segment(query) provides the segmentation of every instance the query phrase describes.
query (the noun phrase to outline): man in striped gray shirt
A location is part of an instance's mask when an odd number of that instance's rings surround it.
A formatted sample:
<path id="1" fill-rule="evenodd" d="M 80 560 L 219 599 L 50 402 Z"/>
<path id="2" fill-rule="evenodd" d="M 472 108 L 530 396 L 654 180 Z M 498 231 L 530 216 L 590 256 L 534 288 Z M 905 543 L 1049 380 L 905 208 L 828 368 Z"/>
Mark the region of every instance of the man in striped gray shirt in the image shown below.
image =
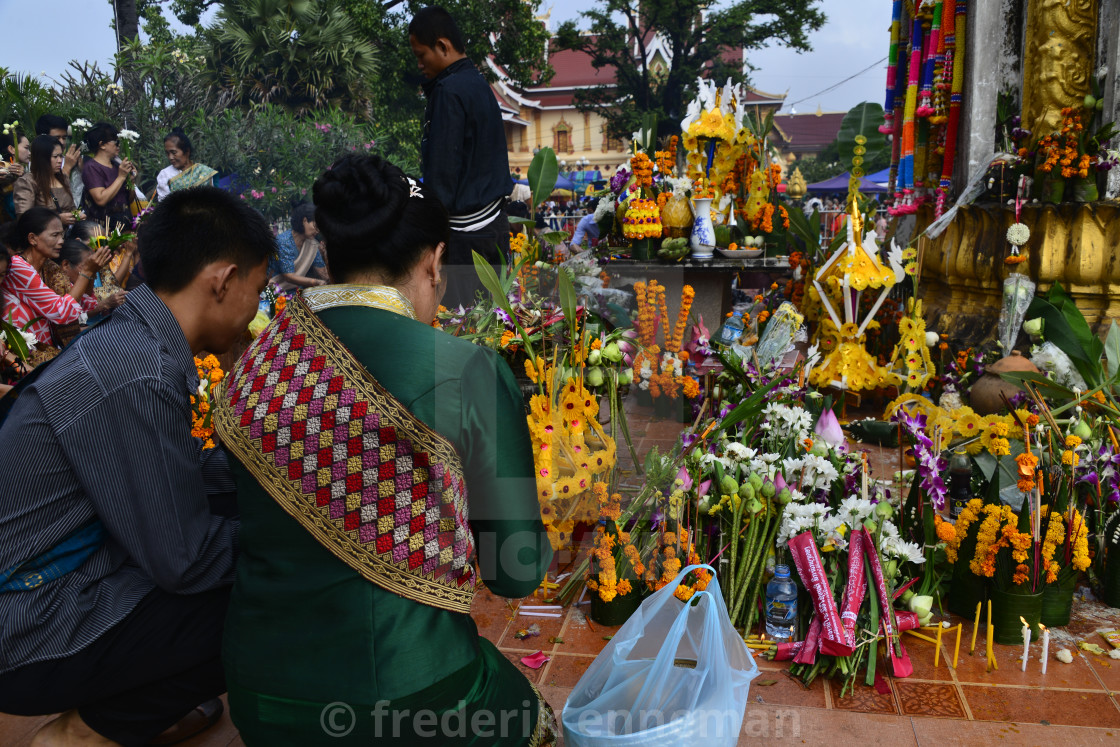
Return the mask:
<path id="1" fill-rule="evenodd" d="M 223 622 L 237 554 L 238 519 L 212 512 L 212 500 L 234 489 L 221 449 L 205 451 L 191 433 L 191 396 L 200 388 L 193 356 L 201 351 L 224 353 L 240 337 L 255 314 L 276 243 L 262 216 L 226 191 L 205 187 L 181 191 L 162 201 L 140 229 L 140 256 L 149 284 L 133 290 L 109 320 L 80 337 L 22 390 L 0 432 L 0 527 L 0 711 L 19 715 L 64 714 L 38 732 L 33 744 L 145 744 L 225 688 L 220 652 Z"/>

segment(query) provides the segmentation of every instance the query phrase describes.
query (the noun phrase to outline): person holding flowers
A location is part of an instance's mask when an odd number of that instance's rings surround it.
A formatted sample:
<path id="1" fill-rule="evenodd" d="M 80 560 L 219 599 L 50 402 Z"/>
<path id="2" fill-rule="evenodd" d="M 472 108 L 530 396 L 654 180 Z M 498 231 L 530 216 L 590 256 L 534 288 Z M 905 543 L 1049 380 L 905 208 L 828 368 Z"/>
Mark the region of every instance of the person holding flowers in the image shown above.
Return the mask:
<path id="1" fill-rule="evenodd" d="M 132 217 L 129 209 L 130 197 L 129 179 L 137 174 L 136 166 L 127 157 L 120 159 L 120 131 L 111 123 L 101 122 L 94 125 L 85 135 L 85 142 L 93 156 L 82 165 L 82 176 L 86 192 L 86 211 L 93 220 L 102 221 L 108 218 L 112 223 L 126 226 L 131 225 Z"/>
<path id="2" fill-rule="evenodd" d="M 451 232 L 449 215 L 428 183 L 421 184 L 378 156 L 349 154 L 336 161 L 314 184 L 315 224 L 329 242 L 328 269 L 337 284 L 305 289 L 294 295 L 227 376 L 224 391 L 209 414 L 224 447 L 232 456 L 242 523 L 238 575 L 229 609 L 224 658 L 232 719 L 248 744 L 321 744 L 321 712 L 337 700 L 398 725 L 403 710 L 464 711 L 465 722 L 480 712 L 517 712 L 505 735 L 439 733 L 434 744 L 552 744 L 552 713 L 525 676 L 479 633 L 468 612 L 479 579 L 497 596 L 524 597 L 536 589 L 553 556 L 537 502 L 533 454 L 520 390 L 509 367 L 494 351 L 430 327 L 443 293 L 443 258 Z M 377 719 L 359 719 L 351 738 L 374 742 Z M 255 380 L 271 373 L 285 380 L 284 390 L 253 392 Z M 400 743 L 415 743 L 425 727 L 409 718 L 401 726 Z M 285 362 L 296 344 L 302 364 L 289 367 Z"/>
<path id="3" fill-rule="evenodd" d="M 31 168 L 17 180 L 13 187 L 13 204 L 16 217 L 37 205 L 51 209 L 61 220 L 64 226 L 74 225 L 82 216 L 77 209 L 69 186 L 66 182 L 61 171 L 64 159 L 63 148 L 57 139 L 47 135 L 39 135 L 31 144 Z"/>

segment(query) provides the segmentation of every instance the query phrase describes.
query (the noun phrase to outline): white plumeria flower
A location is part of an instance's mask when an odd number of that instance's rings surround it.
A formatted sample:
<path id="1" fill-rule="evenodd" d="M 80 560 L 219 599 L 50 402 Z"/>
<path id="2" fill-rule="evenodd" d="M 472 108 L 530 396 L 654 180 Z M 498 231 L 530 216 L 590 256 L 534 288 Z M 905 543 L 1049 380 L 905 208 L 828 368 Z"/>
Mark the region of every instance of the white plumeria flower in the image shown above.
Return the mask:
<path id="1" fill-rule="evenodd" d="M 140 137 L 139 133 L 128 129 L 123 129 L 118 131 L 118 136 L 127 140 L 134 142 L 138 141 Z"/>

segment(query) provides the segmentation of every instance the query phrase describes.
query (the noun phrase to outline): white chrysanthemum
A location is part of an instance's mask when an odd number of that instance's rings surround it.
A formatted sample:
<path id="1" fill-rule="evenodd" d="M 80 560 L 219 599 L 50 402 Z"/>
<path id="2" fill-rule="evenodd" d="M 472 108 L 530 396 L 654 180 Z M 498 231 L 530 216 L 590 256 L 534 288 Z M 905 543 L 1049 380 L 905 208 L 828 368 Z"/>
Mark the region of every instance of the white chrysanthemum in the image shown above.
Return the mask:
<path id="1" fill-rule="evenodd" d="M 737 462 L 743 462 L 748 461 L 754 458 L 756 451 L 740 443 L 736 442 L 727 445 L 727 453 L 730 458 Z"/>
<path id="2" fill-rule="evenodd" d="M 709 453 L 702 456 L 700 460 L 701 465 L 705 467 L 718 463 L 723 466 L 724 469 L 730 469 L 733 465 L 731 460 L 725 457 L 720 457 L 710 453 Z"/>
<path id="3" fill-rule="evenodd" d="M 838 516 L 850 527 L 859 527 L 867 517 L 871 515 L 874 507 L 870 500 L 865 499 L 855 496 L 851 496 L 842 500 L 838 508 Z"/>
<path id="4" fill-rule="evenodd" d="M 1018 222 L 1013 224 L 1007 229 L 1006 236 L 1008 242 L 1015 246 L 1021 247 L 1029 241 L 1030 237 L 1030 229 L 1024 224 Z"/>
<path id="5" fill-rule="evenodd" d="M 600 198 L 598 203 L 594 212 L 594 220 L 598 222 L 602 220 L 609 215 L 613 215 L 615 209 L 614 198 L 608 195 Z"/>
<path id="6" fill-rule="evenodd" d="M 905 541 L 897 537 L 884 537 L 880 550 L 884 556 L 895 558 L 901 561 L 907 561 L 915 563 L 923 563 L 925 559 L 921 547 L 917 544 Z"/>
<path id="7" fill-rule="evenodd" d="M 897 527 L 889 520 L 884 520 L 881 525 L 881 534 L 883 538 L 897 538 L 900 536 Z"/>

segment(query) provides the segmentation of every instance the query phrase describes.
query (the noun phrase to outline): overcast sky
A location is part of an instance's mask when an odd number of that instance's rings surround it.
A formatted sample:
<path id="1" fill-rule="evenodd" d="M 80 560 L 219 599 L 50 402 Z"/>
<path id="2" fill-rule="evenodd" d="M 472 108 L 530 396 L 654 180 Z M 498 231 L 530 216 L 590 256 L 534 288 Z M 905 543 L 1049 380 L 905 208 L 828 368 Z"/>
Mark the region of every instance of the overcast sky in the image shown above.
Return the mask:
<path id="1" fill-rule="evenodd" d="M 821 5 L 829 17 L 825 27 L 810 36 L 813 51 L 801 55 L 777 46 L 754 54 L 751 62 L 758 68 L 751 81 L 761 91 L 778 94 L 788 92 L 786 112 L 794 101 L 797 113 L 811 113 L 819 107 L 825 111 L 845 111 L 864 100 L 882 103 L 886 62 L 874 64 L 886 55 L 889 42 L 890 0 L 822 0 Z M 112 7 L 107 0 L 50 0 L 47 29 L 39 29 L 44 20 L 44 10 L 30 0 L 0 0 L 0 19 L 6 32 L 0 46 L 0 66 L 16 71 L 56 78 L 66 69 L 68 59 L 97 60 L 106 70 L 115 47 L 115 38 L 110 26 Z M 578 20 L 578 12 L 592 7 L 595 0 L 557 0 L 541 4 L 545 11 L 551 6 L 553 28 L 569 18 Z M 828 92 L 815 94 L 875 64 L 873 68 Z"/>

